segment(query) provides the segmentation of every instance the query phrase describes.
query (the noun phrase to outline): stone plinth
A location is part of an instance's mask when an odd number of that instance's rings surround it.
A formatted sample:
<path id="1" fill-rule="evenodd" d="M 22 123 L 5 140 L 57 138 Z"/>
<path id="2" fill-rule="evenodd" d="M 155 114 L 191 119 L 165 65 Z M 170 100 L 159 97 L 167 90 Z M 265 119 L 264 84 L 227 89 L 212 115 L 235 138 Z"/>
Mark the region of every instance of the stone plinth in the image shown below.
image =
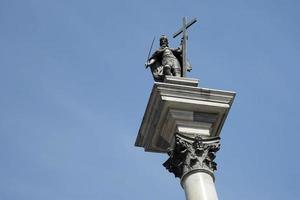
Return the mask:
<path id="1" fill-rule="evenodd" d="M 192 137 L 200 136 L 203 138 L 218 137 L 233 101 L 235 94 L 234 92 L 224 91 L 197 87 L 198 83 L 198 79 L 171 77 L 167 77 L 164 83 L 158 82 L 154 83 L 148 104 L 140 128 L 135 144 L 137 147 L 143 147 L 145 151 L 166 153 L 168 149 L 174 145 L 174 133 L 180 133 Z"/>

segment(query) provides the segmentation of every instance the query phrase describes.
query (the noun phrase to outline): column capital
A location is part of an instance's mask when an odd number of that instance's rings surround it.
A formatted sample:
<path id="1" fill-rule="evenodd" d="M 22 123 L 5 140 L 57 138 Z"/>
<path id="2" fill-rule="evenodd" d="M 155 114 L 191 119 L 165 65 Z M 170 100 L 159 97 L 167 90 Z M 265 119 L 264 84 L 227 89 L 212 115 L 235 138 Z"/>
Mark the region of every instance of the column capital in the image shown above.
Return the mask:
<path id="1" fill-rule="evenodd" d="M 169 172 L 174 173 L 175 177 L 179 177 L 179 178 L 183 179 L 185 175 L 198 171 L 205 172 L 209 174 L 214 178 L 213 172 L 217 169 L 217 165 L 214 161 L 216 152 L 220 149 L 220 138 L 216 137 L 207 139 L 202 138 L 201 136 L 197 136 L 193 138 L 177 133 L 175 136 L 175 143 L 172 148 L 170 148 L 168 152 L 169 158 L 163 165 Z"/>

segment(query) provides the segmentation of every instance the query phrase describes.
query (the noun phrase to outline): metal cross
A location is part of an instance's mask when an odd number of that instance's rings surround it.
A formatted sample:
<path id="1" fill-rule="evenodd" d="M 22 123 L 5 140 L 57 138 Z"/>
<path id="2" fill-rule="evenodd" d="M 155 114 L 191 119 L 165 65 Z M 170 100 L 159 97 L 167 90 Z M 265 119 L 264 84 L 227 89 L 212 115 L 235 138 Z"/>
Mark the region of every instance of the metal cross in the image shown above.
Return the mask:
<path id="1" fill-rule="evenodd" d="M 183 33 L 182 40 L 182 62 L 181 77 L 185 77 L 186 76 L 187 66 L 187 42 L 188 38 L 187 29 L 188 28 L 192 25 L 198 20 L 195 18 L 189 22 L 187 24 L 187 20 L 186 17 L 183 17 L 183 23 L 182 28 L 180 28 L 175 34 L 174 32 L 173 38 L 177 37 L 179 34 Z"/>

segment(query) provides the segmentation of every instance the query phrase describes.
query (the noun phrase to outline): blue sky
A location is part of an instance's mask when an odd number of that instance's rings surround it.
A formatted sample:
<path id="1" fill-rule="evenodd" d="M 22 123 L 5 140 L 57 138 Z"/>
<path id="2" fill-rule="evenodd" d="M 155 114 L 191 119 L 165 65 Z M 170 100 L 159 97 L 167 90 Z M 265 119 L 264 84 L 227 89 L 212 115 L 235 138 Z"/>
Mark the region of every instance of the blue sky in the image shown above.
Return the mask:
<path id="1" fill-rule="evenodd" d="M 299 116 L 300 86 L 299 82 L 300 48 L 300 2 L 295 0 L 236 0 L 218 1 L 214 0 L 180 1 L 138 1 L 114 0 L 108 1 L 90 0 L 86 1 L 40 0 L 0 0 L 0 160 L 0 200 L 60 200 L 139 199 L 145 200 L 184 199 L 184 193 L 177 179 L 160 165 L 167 159 L 167 155 L 147 153 L 133 146 L 150 93 L 153 82 L 150 72 L 143 68 L 153 36 L 158 37 L 162 34 L 172 35 L 180 27 L 183 16 L 198 17 L 198 22 L 190 28 L 188 56 L 194 68 L 188 76 L 200 79 L 200 87 L 237 91 L 237 95 L 222 132 L 222 146 L 217 156 L 219 169 L 216 173 L 216 187 L 221 200 L 241 199 L 246 200 L 258 199 L 265 200 L 298 199 L 300 194 L 299 126 Z M 178 46 L 179 39 L 169 41 L 172 47 Z"/>

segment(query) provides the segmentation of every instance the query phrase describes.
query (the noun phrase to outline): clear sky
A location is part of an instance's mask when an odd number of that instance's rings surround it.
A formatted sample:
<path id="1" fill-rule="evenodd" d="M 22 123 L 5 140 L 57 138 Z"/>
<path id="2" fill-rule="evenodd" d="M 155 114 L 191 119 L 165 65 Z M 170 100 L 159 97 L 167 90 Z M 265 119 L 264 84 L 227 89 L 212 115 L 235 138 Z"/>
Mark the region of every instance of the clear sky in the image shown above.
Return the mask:
<path id="1" fill-rule="evenodd" d="M 174 0 L 162 1 L 90 0 L 82 1 L 50 0 L 0 0 L 0 190 L 0 200 L 101 200 L 112 199 L 149 200 L 184 199 L 184 193 L 177 179 L 161 165 L 168 157 L 161 154 L 145 153 L 142 148 L 133 147 L 153 83 L 151 73 L 143 68 L 153 36 L 158 37 L 162 34 L 172 35 L 180 27 L 183 16 L 198 18 L 198 22 L 190 28 L 188 56 L 194 68 L 188 76 L 200 79 L 200 87 L 237 91 L 237 95 L 222 132 L 222 149 L 217 153 L 218 170 L 216 174 L 216 187 L 221 200 L 268 200 L 299 199 L 300 194 L 299 125 L 300 86 L 299 82 L 300 66 L 300 1 L 292 0 L 204 0 L 184 1 Z M 176 47 L 180 40 L 170 40 L 171 46 Z M 158 46 L 157 40 L 154 49 Z"/>

